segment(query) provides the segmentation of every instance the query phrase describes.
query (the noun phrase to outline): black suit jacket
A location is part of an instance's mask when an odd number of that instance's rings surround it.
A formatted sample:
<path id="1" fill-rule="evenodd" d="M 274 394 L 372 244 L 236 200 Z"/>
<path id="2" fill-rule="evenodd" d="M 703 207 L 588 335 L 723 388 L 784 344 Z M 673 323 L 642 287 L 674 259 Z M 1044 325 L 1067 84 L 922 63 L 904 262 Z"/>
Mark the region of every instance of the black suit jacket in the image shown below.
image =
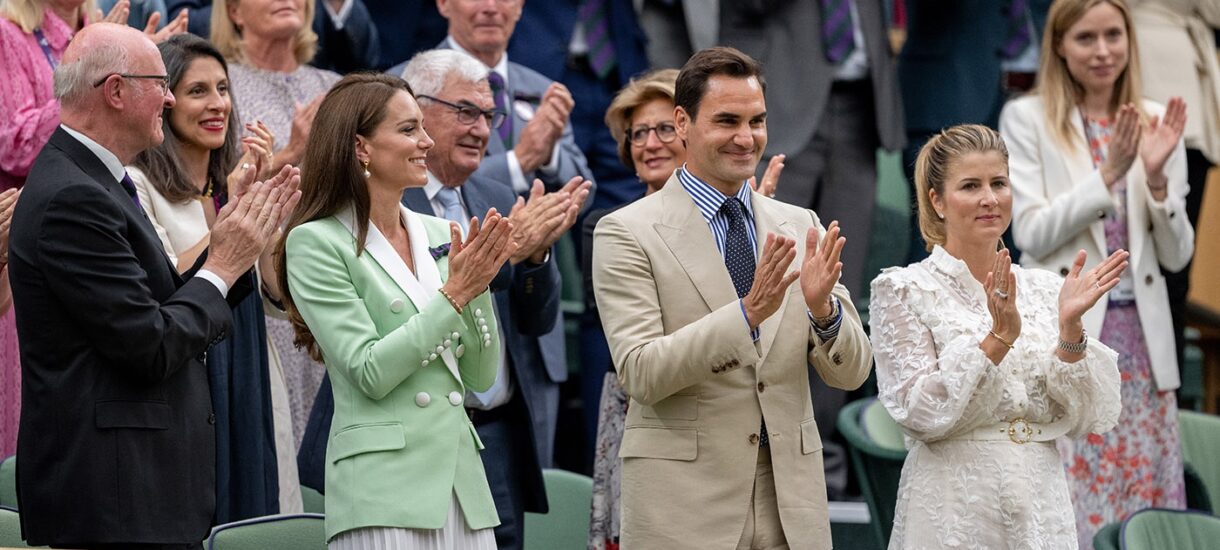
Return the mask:
<path id="1" fill-rule="evenodd" d="M 163 252 L 162 245 L 144 214 L 91 150 L 59 128 L 36 159 L 13 219 L 10 243 L 10 271 L 22 363 L 22 411 L 18 441 L 18 496 L 24 537 L 31 543 L 77 546 L 89 543 L 197 543 L 209 532 L 215 500 L 215 423 L 203 357 L 209 346 L 225 336 L 231 325 L 231 307 L 212 284 L 202 279 L 180 277 Z M 232 288 L 230 300 L 240 300 L 251 288 Z"/>

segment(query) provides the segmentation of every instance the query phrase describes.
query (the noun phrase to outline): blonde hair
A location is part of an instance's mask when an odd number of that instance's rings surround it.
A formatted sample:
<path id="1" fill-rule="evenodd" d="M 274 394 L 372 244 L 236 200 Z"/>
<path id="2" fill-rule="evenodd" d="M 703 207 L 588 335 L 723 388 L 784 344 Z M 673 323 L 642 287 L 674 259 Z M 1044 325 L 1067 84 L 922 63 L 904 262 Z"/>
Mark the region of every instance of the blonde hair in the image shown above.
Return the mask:
<path id="1" fill-rule="evenodd" d="M 635 169 L 630 150 L 630 142 L 627 138 L 634 110 L 653 100 L 660 99 L 674 101 L 676 80 L 679 73 L 678 69 L 662 69 L 649 72 L 631 80 L 624 88 L 619 91 L 608 108 L 604 118 L 605 124 L 616 141 L 620 159 L 628 168 Z"/>
<path id="2" fill-rule="evenodd" d="M 933 136 L 920 150 L 915 163 L 915 177 L 919 227 L 928 251 L 935 245 L 944 245 L 946 238 L 944 221 L 938 215 L 932 203 L 930 191 L 935 190 L 938 196 L 944 197 L 946 180 L 951 165 L 966 154 L 994 152 L 1000 153 L 1007 165 L 1009 152 L 999 134 L 987 126 L 971 124 L 950 127 Z"/>
<path id="3" fill-rule="evenodd" d="M 1083 87 L 1073 79 L 1063 57 L 1058 54 L 1058 48 L 1065 38 L 1070 27 L 1080 20 L 1093 7 L 1103 4 L 1113 5 L 1121 14 L 1125 24 L 1128 43 L 1128 64 L 1116 80 L 1109 108 L 1112 114 L 1122 105 L 1132 102 L 1142 117 L 1146 114 L 1143 109 L 1141 99 L 1139 52 L 1129 7 L 1124 0 L 1056 0 L 1050 8 L 1042 41 L 1038 77 L 1034 93 L 1039 95 L 1043 102 L 1047 122 L 1060 144 L 1072 151 L 1079 144 L 1083 144 L 1083 140 L 1073 128 L 1072 119 L 1078 115 L 1078 106 L 1084 95 Z"/>
<path id="4" fill-rule="evenodd" d="M 0 16 L 11 21 L 28 34 L 41 27 L 43 23 L 47 0 L 1 0 L 0 5 Z M 96 0 L 86 0 L 79 8 L 81 17 L 85 18 L 91 14 L 96 7 Z"/>
<path id="5" fill-rule="evenodd" d="M 213 0 L 209 39 L 216 49 L 229 61 L 235 63 L 246 63 L 242 41 L 241 31 L 228 15 L 228 4 L 232 3 L 235 7 L 240 4 L 240 0 Z M 293 47 L 296 60 L 301 64 L 307 64 L 316 55 L 318 36 L 312 29 L 315 8 L 313 0 L 304 0 L 304 25 L 296 34 Z"/>

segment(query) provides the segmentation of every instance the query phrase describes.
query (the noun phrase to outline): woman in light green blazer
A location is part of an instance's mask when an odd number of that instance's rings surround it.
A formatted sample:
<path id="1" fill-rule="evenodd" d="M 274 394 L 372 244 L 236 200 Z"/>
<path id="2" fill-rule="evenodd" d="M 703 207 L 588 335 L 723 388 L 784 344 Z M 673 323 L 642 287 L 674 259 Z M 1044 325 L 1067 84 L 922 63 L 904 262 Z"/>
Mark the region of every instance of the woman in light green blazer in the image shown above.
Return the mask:
<path id="1" fill-rule="evenodd" d="M 481 227 L 476 217 L 464 242 L 455 223 L 413 213 L 399 204 L 404 188 L 426 184 L 425 156 L 433 143 L 423 129 L 422 114 L 404 80 L 384 75 L 360 74 L 346 76 L 324 97 L 306 148 L 299 205 L 289 222 L 279 261 L 287 311 L 297 333 L 297 343 L 325 364 L 332 382 L 335 406 L 326 459 L 326 528 L 330 549 L 423 548 L 468 549 L 496 548 L 491 529 L 499 522 L 478 451 L 483 447 L 462 406 L 466 390 L 484 391 L 493 384 L 501 352 L 488 284 L 515 248 L 509 221 L 490 210 Z"/>

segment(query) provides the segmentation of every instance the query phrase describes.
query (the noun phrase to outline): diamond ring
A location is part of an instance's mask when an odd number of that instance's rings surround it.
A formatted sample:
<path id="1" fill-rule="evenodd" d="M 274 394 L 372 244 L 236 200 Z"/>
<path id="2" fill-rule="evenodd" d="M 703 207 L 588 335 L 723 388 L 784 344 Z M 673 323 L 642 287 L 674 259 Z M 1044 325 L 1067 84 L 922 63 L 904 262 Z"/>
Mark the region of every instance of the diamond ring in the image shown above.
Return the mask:
<path id="1" fill-rule="evenodd" d="M 1008 293 L 1002 290 L 997 288 L 992 292 L 1001 299 L 1006 299 L 1010 296 L 1009 295 Z"/>

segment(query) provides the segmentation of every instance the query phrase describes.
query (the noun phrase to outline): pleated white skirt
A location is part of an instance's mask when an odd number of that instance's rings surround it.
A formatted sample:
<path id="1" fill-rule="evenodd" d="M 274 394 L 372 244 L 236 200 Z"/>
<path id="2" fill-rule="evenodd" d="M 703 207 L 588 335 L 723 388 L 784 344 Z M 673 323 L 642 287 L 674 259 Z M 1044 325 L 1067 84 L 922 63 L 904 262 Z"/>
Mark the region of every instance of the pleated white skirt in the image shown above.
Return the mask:
<path id="1" fill-rule="evenodd" d="M 328 542 L 328 550 L 497 550 L 493 529 L 472 530 L 467 526 L 456 494 L 452 494 L 448 517 L 444 526 L 440 529 L 416 529 L 385 527 L 370 527 L 351 530 L 340 533 Z"/>

